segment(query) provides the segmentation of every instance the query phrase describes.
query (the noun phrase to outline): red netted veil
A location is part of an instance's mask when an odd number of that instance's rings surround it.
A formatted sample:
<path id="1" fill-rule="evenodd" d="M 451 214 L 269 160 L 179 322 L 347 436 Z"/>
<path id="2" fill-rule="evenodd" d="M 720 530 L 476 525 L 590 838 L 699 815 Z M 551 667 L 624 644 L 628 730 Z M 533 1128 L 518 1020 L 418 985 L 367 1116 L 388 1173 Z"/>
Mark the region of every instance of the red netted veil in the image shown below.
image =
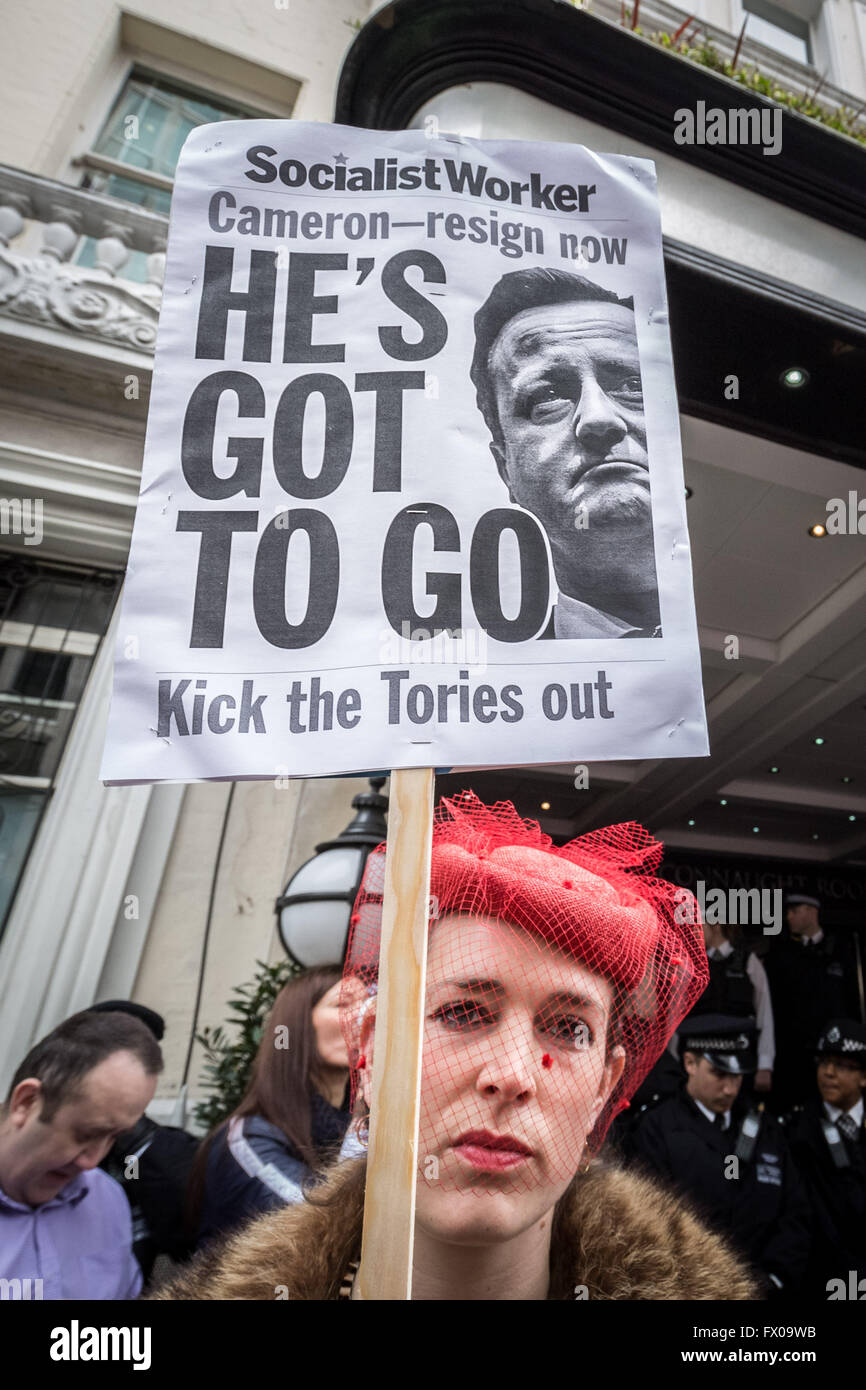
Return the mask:
<path id="1" fill-rule="evenodd" d="M 419 1171 L 430 1181 L 475 1188 L 561 1183 L 575 1174 L 585 1157 L 599 1150 L 612 1119 L 629 1100 L 707 984 L 708 972 L 699 913 L 692 898 L 683 911 L 684 891 L 657 877 L 663 846 L 637 823 L 610 825 L 557 848 L 536 822 L 522 818 L 509 802 L 488 807 L 468 792 L 441 802 L 435 814 L 432 842 L 430 922 L 421 1097 Z M 373 1046 L 385 851 L 383 844 L 369 857 L 352 918 L 341 1004 L 356 1096 L 361 1072 L 369 1076 Z"/>

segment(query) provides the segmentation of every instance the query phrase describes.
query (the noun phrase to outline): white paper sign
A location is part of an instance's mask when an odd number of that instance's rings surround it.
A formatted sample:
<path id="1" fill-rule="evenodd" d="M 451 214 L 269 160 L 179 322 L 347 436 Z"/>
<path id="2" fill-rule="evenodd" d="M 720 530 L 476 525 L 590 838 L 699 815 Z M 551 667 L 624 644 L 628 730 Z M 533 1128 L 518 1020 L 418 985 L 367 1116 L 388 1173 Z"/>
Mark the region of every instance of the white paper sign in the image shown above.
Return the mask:
<path id="1" fill-rule="evenodd" d="M 569 145 L 474 140 L 281 121 L 248 121 L 198 127 L 184 145 L 177 172 L 141 489 L 124 595 L 103 779 L 119 782 L 310 775 L 429 765 L 490 766 L 707 754 L 707 747 L 654 165 Z"/>

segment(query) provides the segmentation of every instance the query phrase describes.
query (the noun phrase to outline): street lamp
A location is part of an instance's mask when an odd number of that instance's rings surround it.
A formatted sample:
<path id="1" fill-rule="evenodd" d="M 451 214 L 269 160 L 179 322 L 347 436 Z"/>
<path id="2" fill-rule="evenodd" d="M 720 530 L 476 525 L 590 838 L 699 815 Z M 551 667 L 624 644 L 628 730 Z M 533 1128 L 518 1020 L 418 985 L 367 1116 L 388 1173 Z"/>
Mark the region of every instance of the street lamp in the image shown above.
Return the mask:
<path id="1" fill-rule="evenodd" d="M 317 844 L 315 856 L 304 863 L 291 878 L 275 905 L 281 942 L 289 957 L 303 968 L 343 961 L 346 949 L 350 917 L 369 852 L 387 838 L 386 814 L 389 799 L 380 793 L 386 776 L 368 778 L 371 790 L 357 794 L 351 801 L 357 815 L 337 838 Z"/>

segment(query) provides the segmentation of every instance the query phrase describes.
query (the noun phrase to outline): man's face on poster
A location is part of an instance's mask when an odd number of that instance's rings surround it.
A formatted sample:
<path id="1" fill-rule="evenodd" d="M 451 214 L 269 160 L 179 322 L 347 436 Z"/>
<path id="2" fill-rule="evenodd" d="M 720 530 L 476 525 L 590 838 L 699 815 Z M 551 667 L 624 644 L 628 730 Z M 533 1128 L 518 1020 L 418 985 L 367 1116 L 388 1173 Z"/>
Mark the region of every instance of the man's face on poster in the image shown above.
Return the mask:
<path id="1" fill-rule="evenodd" d="M 493 451 L 512 500 L 533 513 L 547 532 L 556 563 L 592 567 L 613 562 L 628 569 L 623 541 L 651 538 L 650 492 L 643 401 L 634 312 L 620 305 L 595 301 L 575 301 L 526 309 L 505 324 L 491 350 L 490 365 L 501 436 Z"/>

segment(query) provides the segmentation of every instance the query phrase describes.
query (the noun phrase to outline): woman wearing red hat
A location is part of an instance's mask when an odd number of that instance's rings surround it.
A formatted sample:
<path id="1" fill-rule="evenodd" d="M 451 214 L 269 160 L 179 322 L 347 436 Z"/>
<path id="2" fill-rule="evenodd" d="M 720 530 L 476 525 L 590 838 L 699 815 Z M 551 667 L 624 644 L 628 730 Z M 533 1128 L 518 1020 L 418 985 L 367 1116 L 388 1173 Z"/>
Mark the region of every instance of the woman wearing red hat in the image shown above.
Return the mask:
<path id="1" fill-rule="evenodd" d="M 638 825 L 608 827 L 557 849 L 536 823 L 522 820 L 510 804 L 486 807 L 471 793 L 442 804 L 434 823 L 413 1288 L 416 1299 L 740 1299 L 754 1296 L 751 1278 L 727 1247 L 664 1189 L 596 1157 L 613 1116 L 624 1106 L 706 984 L 706 959 L 699 925 L 677 923 L 674 887 L 654 877 L 662 848 Z M 311 1300 L 353 1297 L 361 1239 L 366 1160 L 341 1163 L 306 1204 L 260 1219 L 163 1291 L 160 1297 L 196 1299 L 290 1298 Z M 342 1006 L 362 1130 L 371 1090 L 384 855 L 382 847 L 370 857 L 353 918 Z"/>

